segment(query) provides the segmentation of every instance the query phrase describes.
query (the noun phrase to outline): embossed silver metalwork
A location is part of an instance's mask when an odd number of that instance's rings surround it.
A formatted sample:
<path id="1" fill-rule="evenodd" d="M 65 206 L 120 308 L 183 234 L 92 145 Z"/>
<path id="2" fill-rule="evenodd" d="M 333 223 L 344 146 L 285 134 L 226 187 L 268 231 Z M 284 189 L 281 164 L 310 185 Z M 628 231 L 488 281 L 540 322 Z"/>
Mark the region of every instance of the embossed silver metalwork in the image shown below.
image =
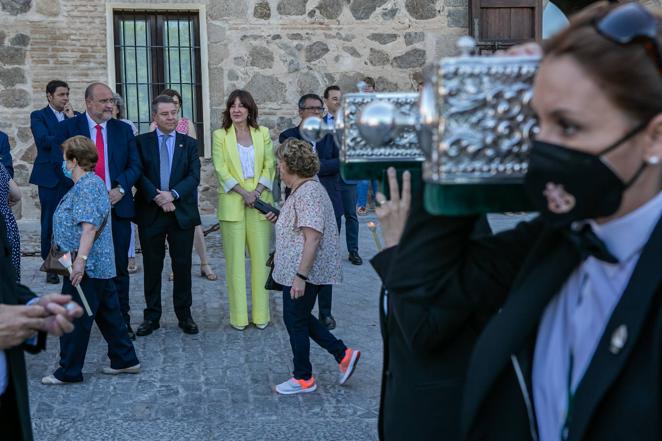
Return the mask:
<path id="1" fill-rule="evenodd" d="M 416 128 L 418 109 L 418 93 L 355 93 L 344 95 L 336 124 L 336 133 L 342 133 L 341 139 L 337 136 L 339 143 L 341 161 L 348 163 L 375 162 L 422 162 L 425 158 L 419 143 Z M 341 120 L 342 126 L 338 125 Z"/>
<path id="2" fill-rule="evenodd" d="M 536 57 L 484 56 L 462 56 L 451 58 L 444 58 L 430 71 L 422 94 L 420 114 L 421 118 L 421 139 L 430 155 L 424 166 L 424 179 L 429 182 L 443 184 L 486 183 L 516 183 L 522 180 L 527 169 L 529 144 L 537 129 L 537 119 L 530 106 L 533 79 L 540 60 Z M 436 100 L 431 99 L 430 94 L 434 94 Z M 424 119 L 429 113 L 433 117 Z"/>

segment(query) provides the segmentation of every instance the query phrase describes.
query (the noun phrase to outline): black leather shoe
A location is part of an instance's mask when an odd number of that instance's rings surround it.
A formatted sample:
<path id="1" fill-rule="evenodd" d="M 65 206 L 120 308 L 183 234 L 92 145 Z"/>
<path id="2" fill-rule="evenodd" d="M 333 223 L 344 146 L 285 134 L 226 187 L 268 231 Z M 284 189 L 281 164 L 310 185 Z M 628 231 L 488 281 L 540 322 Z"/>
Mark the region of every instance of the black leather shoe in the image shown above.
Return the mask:
<path id="1" fill-rule="evenodd" d="M 348 258 L 350 262 L 354 265 L 360 265 L 364 264 L 362 259 L 359 255 L 357 251 L 353 251 L 349 253 L 349 257 Z"/>
<path id="2" fill-rule="evenodd" d="M 60 284 L 60 279 L 58 275 L 54 273 L 47 273 L 46 280 L 47 283 L 50 284 Z"/>
<path id="3" fill-rule="evenodd" d="M 199 332 L 198 326 L 196 324 L 193 320 L 192 318 L 186 318 L 186 319 L 179 321 L 179 326 L 183 331 L 184 333 L 189 334 L 198 334 Z"/>
<path id="4" fill-rule="evenodd" d="M 136 340 L 136 333 L 135 333 L 130 325 L 127 325 L 127 332 L 130 339 L 131 340 Z"/>
<path id="5" fill-rule="evenodd" d="M 136 332 L 137 337 L 138 336 L 146 336 L 150 334 L 155 330 L 160 328 L 160 326 L 159 322 L 154 321 L 150 320 L 144 320 L 144 321 L 138 328 Z"/>
<path id="6" fill-rule="evenodd" d="M 333 316 L 326 316 L 324 317 L 319 317 L 320 322 L 330 331 L 336 328 L 336 322 Z"/>

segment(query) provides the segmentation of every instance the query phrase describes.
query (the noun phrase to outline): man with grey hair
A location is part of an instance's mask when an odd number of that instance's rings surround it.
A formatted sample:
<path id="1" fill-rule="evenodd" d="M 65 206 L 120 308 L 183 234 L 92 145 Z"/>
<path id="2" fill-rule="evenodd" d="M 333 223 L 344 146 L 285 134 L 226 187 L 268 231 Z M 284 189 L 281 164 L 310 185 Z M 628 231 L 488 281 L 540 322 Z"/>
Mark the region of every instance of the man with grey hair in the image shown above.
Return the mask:
<path id="1" fill-rule="evenodd" d="M 196 139 L 175 131 L 178 120 L 178 109 L 171 96 L 159 95 L 152 102 L 152 118 L 157 127 L 154 131 L 140 135 L 136 138 L 141 162 L 144 167 L 144 172 L 137 185 L 136 201 L 137 207 L 135 220 L 138 226 L 144 265 L 144 291 L 146 305 L 143 322 L 137 330 L 137 336 L 146 336 L 159 328 L 162 314 L 161 297 L 161 278 L 165 255 L 165 245 L 167 240 L 174 275 L 173 302 L 179 326 L 185 334 L 197 334 L 199 330 L 191 315 L 192 295 L 192 282 L 191 278 L 192 254 L 195 227 L 201 224 L 197 201 L 197 189 L 200 179 L 200 163 Z"/>
<path id="2" fill-rule="evenodd" d="M 117 275 L 114 280 L 114 287 L 117 291 L 121 310 L 130 338 L 136 338 L 130 324 L 129 307 L 129 291 L 128 252 L 131 233 L 131 219 L 135 216 L 134 202 L 131 190 L 140 177 L 142 172 L 134 135 L 131 129 L 127 124 L 112 118 L 115 103 L 112 90 L 104 83 L 92 83 L 86 88 L 85 95 L 86 112 L 76 117 L 66 120 L 60 124 L 59 145 L 65 140 L 73 136 L 82 135 L 91 139 L 97 145 L 98 161 L 94 172 L 106 183 L 112 207 L 112 216 L 111 221 L 116 270 Z"/>

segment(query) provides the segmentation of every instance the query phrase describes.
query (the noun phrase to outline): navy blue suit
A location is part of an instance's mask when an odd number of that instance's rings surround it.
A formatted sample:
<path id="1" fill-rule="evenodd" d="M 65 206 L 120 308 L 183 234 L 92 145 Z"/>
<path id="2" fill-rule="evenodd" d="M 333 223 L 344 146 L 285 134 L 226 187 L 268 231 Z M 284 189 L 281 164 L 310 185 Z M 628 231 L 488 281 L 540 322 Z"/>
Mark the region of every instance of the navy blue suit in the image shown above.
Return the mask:
<path id="1" fill-rule="evenodd" d="M 4 132 L 0 131 L 0 161 L 8 171 L 12 179 L 14 176 L 13 162 L 10 150 L 9 138 Z"/>
<path id="2" fill-rule="evenodd" d="M 356 209 L 357 205 L 357 181 L 346 181 L 340 175 L 340 184 L 343 209 L 343 214 L 345 218 L 345 232 L 347 249 L 350 253 L 354 252 L 358 253 L 358 245 L 359 223 Z M 335 125 L 335 122 L 331 114 L 327 113 L 324 118 L 325 122 L 330 125 Z"/>
<path id="3" fill-rule="evenodd" d="M 35 142 L 37 154 L 29 180 L 31 184 L 37 185 L 41 209 L 41 256 L 44 260 L 49 253 L 52 234 L 52 220 L 54 212 L 62 197 L 74 183 L 64 176 L 61 169 L 63 158 L 60 145 L 57 141 L 59 123 L 52 109 L 47 105 L 44 109 L 33 111 L 30 116 L 31 129 Z"/>
<path id="4" fill-rule="evenodd" d="M 112 231 L 117 275 L 114 280 L 120 303 L 120 308 L 126 324 L 130 325 L 129 306 L 129 291 L 128 254 L 131 232 L 131 226 L 130 222 L 135 215 L 134 203 L 132 189 L 140 177 L 142 172 L 141 164 L 136 145 L 136 141 L 131 128 L 128 124 L 116 119 L 110 119 L 106 124 L 107 136 L 107 156 L 104 160 L 107 164 L 111 188 L 115 188 L 119 185 L 124 189 L 125 193 L 123 197 L 112 209 Z M 62 122 L 59 126 L 58 142 L 62 142 L 70 137 L 81 135 L 88 137 L 94 141 L 97 133 L 91 135 L 86 114 L 82 114 Z"/>
<path id="5" fill-rule="evenodd" d="M 320 161 L 320 170 L 318 174 L 320 182 L 325 188 L 332 202 L 336 219 L 338 230 L 341 228 L 341 218 L 343 214 L 343 207 L 341 194 L 339 150 L 331 135 L 327 135 L 321 140 L 316 143 L 315 148 Z M 332 298 L 332 285 L 324 285 L 318 294 L 318 302 L 319 314 L 321 318 L 331 316 Z M 279 137 L 279 142 L 281 143 L 290 138 L 303 139 L 300 132 L 299 127 L 293 127 L 282 132 Z"/>

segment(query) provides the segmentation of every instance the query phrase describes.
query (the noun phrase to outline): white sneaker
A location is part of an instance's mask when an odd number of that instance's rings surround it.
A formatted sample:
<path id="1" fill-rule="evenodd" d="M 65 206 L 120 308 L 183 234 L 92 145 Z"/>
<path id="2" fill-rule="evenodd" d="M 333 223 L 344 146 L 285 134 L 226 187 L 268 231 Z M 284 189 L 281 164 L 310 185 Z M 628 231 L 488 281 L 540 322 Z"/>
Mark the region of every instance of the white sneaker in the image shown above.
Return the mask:
<path id="1" fill-rule="evenodd" d="M 268 321 L 267 323 L 261 324 L 255 324 L 256 328 L 260 330 L 262 330 L 266 329 L 269 325 L 270 324 Z"/>
<path id="2" fill-rule="evenodd" d="M 128 374 L 135 374 L 139 373 L 141 369 L 141 365 L 139 363 L 135 365 L 130 367 L 118 369 L 114 369 L 110 367 L 106 367 L 102 368 L 102 373 L 110 375 L 116 375 L 125 373 Z"/>
<path id="3" fill-rule="evenodd" d="M 41 379 L 41 383 L 45 385 L 58 385 L 71 384 L 71 382 L 65 382 L 58 379 L 53 375 L 52 374 L 47 376 L 46 376 Z"/>
<path id="4" fill-rule="evenodd" d="M 275 387 L 276 392 L 280 394 L 287 395 L 313 392 L 317 389 L 317 385 L 315 380 L 313 376 L 308 380 L 300 380 L 292 378 L 280 384 Z"/>

